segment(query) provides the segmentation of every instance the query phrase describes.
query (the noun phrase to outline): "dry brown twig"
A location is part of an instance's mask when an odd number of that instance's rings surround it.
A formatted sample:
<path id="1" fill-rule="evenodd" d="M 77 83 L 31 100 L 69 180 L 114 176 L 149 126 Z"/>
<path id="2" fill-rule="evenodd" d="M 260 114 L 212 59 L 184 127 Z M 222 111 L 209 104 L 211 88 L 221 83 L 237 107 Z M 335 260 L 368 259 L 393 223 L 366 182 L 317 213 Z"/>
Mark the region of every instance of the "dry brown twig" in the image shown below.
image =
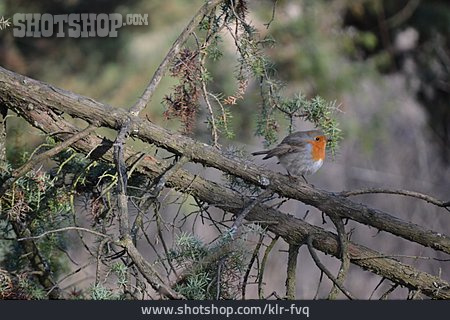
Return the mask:
<path id="1" fill-rule="evenodd" d="M 419 199 L 445 209 L 450 212 L 450 201 L 445 202 L 429 195 L 421 193 L 414 191 L 399 189 L 372 188 L 366 188 L 368 189 L 363 189 L 344 191 L 337 193 L 337 195 L 346 197 L 369 194 L 388 194 L 401 195 Z"/>
<path id="2" fill-rule="evenodd" d="M 336 282 L 343 285 L 350 266 L 350 260 L 348 254 L 348 238 L 346 233 L 344 224 L 341 218 L 333 215 L 329 215 L 334 225 L 335 225 L 338 236 L 340 253 L 341 265 L 339 269 L 338 274 L 336 278 Z M 338 292 L 338 286 L 333 282 L 333 286 L 328 296 L 328 300 L 333 300 L 337 298 Z"/>
<path id="3" fill-rule="evenodd" d="M 33 236 L 18 238 L 17 241 L 34 240 L 36 240 L 46 236 L 54 233 L 58 233 L 72 230 L 76 230 L 85 232 L 89 233 L 105 238 L 110 238 L 110 236 L 93 230 L 81 227 L 76 227 L 70 226 L 72 227 L 67 227 L 51 230 L 46 231 L 36 236 Z"/>
<path id="4" fill-rule="evenodd" d="M 326 274 L 336 287 L 338 287 L 341 292 L 351 300 L 355 299 L 353 295 L 343 286 L 341 282 L 336 279 L 326 267 L 322 264 L 315 251 L 312 243 L 313 241 L 313 236 L 309 235 L 307 239 L 307 243 L 308 249 L 311 255 L 311 256 L 318 267 L 322 272 Z"/>
<path id="5" fill-rule="evenodd" d="M 89 135 L 92 131 L 96 129 L 97 127 L 93 125 L 89 125 L 88 127 L 71 136 L 71 137 L 64 141 L 60 143 L 56 146 L 40 154 L 33 157 L 26 163 L 19 168 L 13 171 L 10 178 L 5 181 L 0 188 L 0 197 L 21 177 L 23 176 L 35 167 L 39 163 L 49 159 L 69 147 L 75 142 Z"/>
<path id="6" fill-rule="evenodd" d="M 264 299 L 264 289 L 263 287 L 264 283 L 263 281 L 265 269 L 268 259 L 270 253 L 278 240 L 279 240 L 280 236 L 276 235 L 272 240 L 265 250 L 261 264 L 259 268 L 258 277 L 258 295 L 259 299 Z"/>

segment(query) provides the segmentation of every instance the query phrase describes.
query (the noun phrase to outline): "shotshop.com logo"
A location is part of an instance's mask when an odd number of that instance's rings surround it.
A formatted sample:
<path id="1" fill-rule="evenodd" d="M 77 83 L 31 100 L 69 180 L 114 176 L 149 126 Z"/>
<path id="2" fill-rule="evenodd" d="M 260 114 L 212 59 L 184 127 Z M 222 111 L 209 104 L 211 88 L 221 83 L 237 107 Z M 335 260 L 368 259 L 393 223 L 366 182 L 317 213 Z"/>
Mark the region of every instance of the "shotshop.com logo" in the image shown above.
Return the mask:
<path id="1" fill-rule="evenodd" d="M 124 16 L 118 13 L 112 13 L 108 14 L 102 13 L 98 14 L 94 13 L 68 14 L 62 14 L 56 15 L 45 13 L 17 13 L 13 15 L 11 24 L 10 18 L 6 19 L 1 17 L 0 22 L 4 22 L 3 29 L 13 26 L 13 37 L 32 37 L 36 38 L 47 37 L 65 37 L 78 38 L 101 37 L 117 37 L 119 28 L 128 25 L 148 25 L 148 14 L 128 14 Z"/>

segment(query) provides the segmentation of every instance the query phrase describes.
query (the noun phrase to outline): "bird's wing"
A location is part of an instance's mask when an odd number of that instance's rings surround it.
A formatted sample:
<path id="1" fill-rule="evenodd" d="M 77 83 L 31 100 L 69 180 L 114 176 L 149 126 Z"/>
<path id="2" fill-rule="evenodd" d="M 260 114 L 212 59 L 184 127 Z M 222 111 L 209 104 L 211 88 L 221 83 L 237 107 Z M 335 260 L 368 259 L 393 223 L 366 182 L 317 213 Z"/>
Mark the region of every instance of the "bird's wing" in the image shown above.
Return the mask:
<path id="1" fill-rule="evenodd" d="M 307 142 L 305 141 L 303 132 L 296 132 L 289 135 L 283 139 L 279 146 L 285 144 L 297 147 L 303 148 L 306 146 Z"/>
<path id="2" fill-rule="evenodd" d="M 282 142 L 279 145 L 272 149 L 268 151 L 266 156 L 262 159 L 267 159 L 275 156 L 279 157 L 292 152 L 297 152 L 299 149 L 299 147 L 287 144 Z"/>

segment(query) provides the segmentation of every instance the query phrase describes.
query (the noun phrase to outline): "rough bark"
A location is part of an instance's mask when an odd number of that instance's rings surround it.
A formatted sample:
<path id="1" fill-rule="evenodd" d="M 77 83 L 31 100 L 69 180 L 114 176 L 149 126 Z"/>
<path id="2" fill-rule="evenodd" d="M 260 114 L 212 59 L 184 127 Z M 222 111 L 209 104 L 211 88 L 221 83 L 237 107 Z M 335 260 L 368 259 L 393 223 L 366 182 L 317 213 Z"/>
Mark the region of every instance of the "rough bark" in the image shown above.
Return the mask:
<path id="1" fill-rule="evenodd" d="M 343 217 L 347 217 L 392 233 L 447 253 L 450 247 L 448 237 L 425 229 L 420 226 L 399 220 L 383 212 L 353 202 L 325 191 L 318 190 L 296 181 L 294 186 L 288 178 L 278 174 L 268 172 L 241 160 L 228 158 L 209 146 L 186 137 L 174 134 L 149 122 L 134 117 L 131 122 L 134 135 L 146 141 L 150 141 L 172 152 L 185 155 L 195 161 L 210 165 L 264 187 L 268 187 L 282 195 L 299 200 L 325 211 L 332 211 Z M 46 132 L 68 132 L 57 137 L 66 139 L 80 130 L 60 117 L 64 112 L 86 120 L 91 123 L 118 129 L 123 118 L 127 113 L 95 101 L 13 73 L 0 68 L 0 102 L 16 112 L 30 123 Z M 450 298 L 450 288 L 448 282 L 387 257 L 371 249 L 349 242 L 348 253 L 352 263 L 397 283 L 422 292 L 430 297 L 446 299 Z M 313 245 L 317 250 L 339 257 L 339 241 L 336 235 L 304 221 L 264 205 L 258 203 L 245 218 L 250 221 L 276 221 L 276 224 L 269 224 L 268 229 L 281 237 L 291 245 L 302 245 L 309 236 L 313 236 Z M 169 177 L 166 186 L 187 192 L 214 206 L 238 215 L 245 208 L 252 204 L 252 200 L 224 186 L 193 175 L 186 171 L 180 169 L 177 174 Z M 110 141 L 91 135 L 76 142 L 73 146 L 82 153 L 90 153 L 91 158 L 101 158 L 110 163 L 113 159 Z M 140 163 L 138 170 L 152 178 L 159 177 L 169 166 L 168 162 L 147 156 Z M 128 148 L 124 149 L 125 160 L 133 156 L 133 152 Z"/>
<path id="2" fill-rule="evenodd" d="M 94 124 L 115 129 L 120 129 L 125 120 L 132 117 L 130 129 L 131 135 L 149 143 L 153 143 L 176 154 L 187 156 L 192 160 L 218 169 L 265 188 L 270 188 L 281 196 L 298 200 L 306 204 L 311 205 L 326 213 L 337 215 L 343 218 L 348 218 L 431 248 L 450 254 L 450 239 L 447 235 L 430 230 L 416 224 L 404 221 L 378 209 L 371 208 L 324 190 L 320 190 L 293 178 L 265 170 L 240 159 L 227 157 L 215 148 L 182 135 L 176 134 L 143 119 L 131 116 L 124 110 L 116 108 L 76 94 L 14 73 L 0 67 L 0 100 L 9 108 L 21 113 L 27 119 L 29 111 L 33 111 L 46 113 L 50 109 L 57 114 L 66 113 Z M 32 123 L 36 127 L 44 129 L 39 122 Z"/>

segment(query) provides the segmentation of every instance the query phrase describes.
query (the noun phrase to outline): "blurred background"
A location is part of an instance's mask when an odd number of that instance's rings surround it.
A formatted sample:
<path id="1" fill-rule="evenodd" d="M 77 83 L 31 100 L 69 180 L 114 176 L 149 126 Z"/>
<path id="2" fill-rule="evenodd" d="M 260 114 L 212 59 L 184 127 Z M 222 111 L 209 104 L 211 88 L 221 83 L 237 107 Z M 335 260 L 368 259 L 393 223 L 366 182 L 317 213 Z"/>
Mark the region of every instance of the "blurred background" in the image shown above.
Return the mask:
<path id="1" fill-rule="evenodd" d="M 322 169 L 308 180 L 317 187 L 331 192 L 369 187 L 401 188 L 425 193 L 443 200 L 450 200 L 450 6 L 447 0 L 404 0 L 392 1 L 370 0 L 280 0 L 276 2 L 275 18 L 268 29 L 265 24 L 271 20 L 273 1 L 248 1 L 249 19 L 260 33 L 275 40 L 274 46 L 268 47 L 265 53 L 273 62 L 277 78 L 285 84 L 285 95 L 301 92 L 308 97 L 319 95 L 329 100 L 336 100 L 342 112 L 337 115 L 344 137 L 335 156 L 328 159 Z M 0 16 L 11 17 L 15 13 L 129 13 L 148 14 L 148 26 L 127 26 L 120 29 L 118 38 L 14 38 L 10 29 L 0 31 L 0 66 L 117 107 L 129 108 L 140 95 L 172 43 L 204 1 L 158 0 L 107 1 L 81 0 L 60 1 L 0 0 Z M 445 210 L 418 200 L 391 195 L 365 195 L 354 199 L 435 231 L 450 234 L 450 217 Z M 257 80 L 249 84 L 244 97 L 231 108 L 234 139 L 220 139 L 222 146 L 236 145 L 249 152 L 262 148 L 262 140 L 255 136 L 255 114 L 261 104 Z M 445 260 L 445 255 L 368 227 L 350 222 L 346 231 L 353 229 L 352 240 L 387 254 L 440 258 Z M 225 36 L 221 46 L 225 56 L 207 66 L 213 78 L 210 89 L 231 96 L 237 89 L 231 66 L 236 65 L 236 50 L 230 37 Z M 21 119 L 13 118 L 8 122 L 8 158 L 12 161 L 24 151 L 32 151 L 42 140 L 43 136 Z M 177 119 L 168 120 L 164 115 L 163 98 L 176 83 L 176 79 L 166 76 L 143 114 L 157 124 L 173 130 L 182 130 Z M 286 245 L 279 241 L 266 269 L 266 292 L 284 292 L 285 271 L 287 258 Z M 313 298 L 320 274 L 304 248 L 300 248 L 297 288 L 298 298 Z M 345 284 L 353 294 L 363 299 L 368 298 L 381 278 L 353 267 Z M 397 258 L 424 271 L 450 280 L 449 262 L 425 259 Z M 310 210 L 306 221 L 322 226 L 321 213 L 296 201 L 289 201 L 280 209 L 301 218 Z M 210 132 L 204 122 L 206 108 L 200 108 L 192 137 L 209 143 Z M 84 277 L 65 285 L 81 288 L 93 280 L 87 269 Z M 216 171 L 193 166 L 193 170 L 211 179 L 219 179 Z M 336 274 L 339 264 L 337 260 L 321 255 L 321 259 Z M 264 163 L 257 159 L 257 163 L 276 171 L 284 172 L 275 160 Z M 284 118 L 280 119 L 279 140 L 288 133 Z M 325 296 L 332 285 L 324 280 L 319 295 Z M 295 124 L 297 130 L 309 129 L 312 125 L 298 120 Z M 408 290 L 399 288 L 391 297 L 404 298 Z M 208 238 L 208 229 L 196 228 L 200 235 Z M 378 296 L 390 287 L 387 282 L 377 291 Z M 72 251 L 81 258 L 84 254 L 73 245 Z M 102 130 L 102 134 L 113 137 L 113 132 Z M 334 230 L 329 222 L 324 228 Z"/>

